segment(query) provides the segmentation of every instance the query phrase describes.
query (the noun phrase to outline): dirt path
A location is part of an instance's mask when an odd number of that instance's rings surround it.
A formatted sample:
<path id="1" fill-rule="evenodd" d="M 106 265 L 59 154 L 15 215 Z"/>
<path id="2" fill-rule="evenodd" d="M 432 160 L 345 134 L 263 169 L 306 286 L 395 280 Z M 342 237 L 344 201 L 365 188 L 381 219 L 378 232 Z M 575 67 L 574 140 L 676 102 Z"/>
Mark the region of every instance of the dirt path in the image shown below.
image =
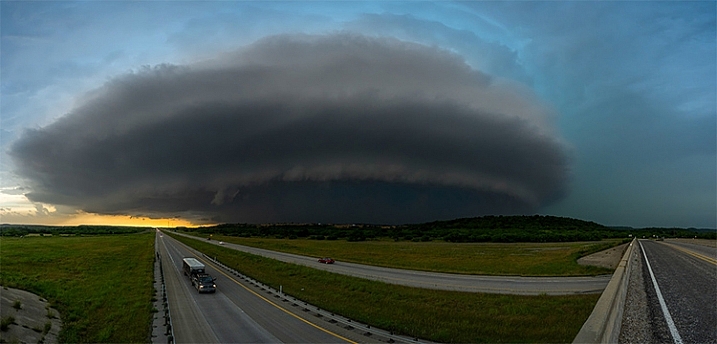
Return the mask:
<path id="1" fill-rule="evenodd" d="M 619 263 L 628 245 L 627 243 L 609 249 L 598 252 L 592 254 L 578 259 L 578 264 L 582 265 L 586 265 L 603 267 L 611 269 L 615 269 Z"/>

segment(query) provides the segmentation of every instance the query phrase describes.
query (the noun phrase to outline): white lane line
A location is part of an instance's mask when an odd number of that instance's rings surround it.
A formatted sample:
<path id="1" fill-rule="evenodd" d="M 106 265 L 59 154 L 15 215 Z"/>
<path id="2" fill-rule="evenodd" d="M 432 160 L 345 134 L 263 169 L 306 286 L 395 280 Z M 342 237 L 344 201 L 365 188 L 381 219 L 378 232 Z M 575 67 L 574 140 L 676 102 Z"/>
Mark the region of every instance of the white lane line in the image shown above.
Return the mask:
<path id="1" fill-rule="evenodd" d="M 682 340 L 677 330 L 673 320 L 669 312 L 654 275 L 644 249 L 640 241 L 639 240 L 640 246 L 646 263 L 660 304 L 662 310 L 669 329 L 673 338 L 674 344 L 683 344 Z"/>

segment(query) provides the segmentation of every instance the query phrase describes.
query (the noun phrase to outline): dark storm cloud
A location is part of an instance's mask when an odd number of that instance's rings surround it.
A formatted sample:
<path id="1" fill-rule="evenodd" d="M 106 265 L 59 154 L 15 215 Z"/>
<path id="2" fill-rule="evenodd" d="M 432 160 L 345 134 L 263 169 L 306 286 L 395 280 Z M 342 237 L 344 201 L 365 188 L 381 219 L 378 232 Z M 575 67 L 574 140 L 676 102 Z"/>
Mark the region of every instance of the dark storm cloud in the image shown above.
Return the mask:
<path id="1" fill-rule="evenodd" d="M 329 36 L 278 36 L 265 39 L 234 53 L 188 66 L 163 65 L 120 76 L 83 98 L 75 110 L 45 128 L 27 131 L 10 152 L 33 191 L 27 195 L 32 201 L 69 206 L 95 213 L 164 216 L 182 215 L 197 221 L 234 221 L 409 222 L 493 213 L 527 212 L 564 196 L 568 171 L 565 150 L 548 126 L 550 111 L 522 86 L 472 70 L 458 56 L 436 49 L 395 40 L 342 34 Z"/>

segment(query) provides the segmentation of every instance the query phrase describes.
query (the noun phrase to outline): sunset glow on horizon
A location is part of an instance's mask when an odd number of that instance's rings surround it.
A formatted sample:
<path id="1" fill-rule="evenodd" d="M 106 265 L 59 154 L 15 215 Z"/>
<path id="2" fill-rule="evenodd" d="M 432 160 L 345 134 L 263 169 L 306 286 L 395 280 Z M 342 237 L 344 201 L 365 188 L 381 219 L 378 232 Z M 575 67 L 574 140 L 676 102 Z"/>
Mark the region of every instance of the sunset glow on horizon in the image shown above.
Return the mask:
<path id="1" fill-rule="evenodd" d="M 85 213 L 81 213 L 61 224 L 66 226 L 85 225 L 101 225 L 118 226 L 141 227 L 160 227 L 164 228 L 185 227 L 199 227 L 199 226 L 183 219 L 171 218 L 165 219 L 161 218 L 155 219 L 144 217 L 135 217 L 123 215 L 106 215 Z"/>
<path id="2" fill-rule="evenodd" d="M 187 227 L 191 228 L 200 226 L 181 219 L 155 219 L 139 217 L 134 217 L 123 215 L 104 215 L 96 214 L 82 213 L 74 216 L 62 217 L 54 217 L 49 220 L 42 220 L 35 223 L 31 221 L 23 222 L 22 225 L 68 226 L 95 225 L 104 226 L 148 227 L 168 228 L 183 227 Z"/>

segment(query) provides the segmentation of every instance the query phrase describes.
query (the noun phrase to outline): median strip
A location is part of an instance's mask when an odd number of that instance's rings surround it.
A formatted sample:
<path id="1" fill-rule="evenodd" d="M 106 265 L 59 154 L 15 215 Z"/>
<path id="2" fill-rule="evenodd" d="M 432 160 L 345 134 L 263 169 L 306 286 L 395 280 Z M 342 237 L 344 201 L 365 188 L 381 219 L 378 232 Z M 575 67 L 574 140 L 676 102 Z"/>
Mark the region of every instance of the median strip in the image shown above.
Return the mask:
<path id="1" fill-rule="evenodd" d="M 204 263 L 213 267 L 216 271 L 259 298 L 289 315 L 305 323 L 339 339 L 349 343 L 357 344 L 357 342 L 342 336 L 318 325 L 300 316 L 263 296 L 236 279 L 238 278 L 264 290 L 285 302 L 289 302 L 295 306 L 299 303 L 303 303 L 302 310 L 308 312 L 312 312 L 316 317 L 325 319 L 330 323 L 341 326 L 345 329 L 352 330 L 358 332 L 368 337 L 372 336 L 384 339 L 389 342 L 418 343 L 429 343 L 417 338 L 411 338 L 395 334 L 389 331 L 380 329 L 346 318 L 299 300 L 260 282 L 255 280 L 224 264 L 217 259 L 188 246 L 187 247 L 190 251 L 194 253 L 197 258 Z"/>
<path id="2" fill-rule="evenodd" d="M 290 315 L 325 332 L 335 336 L 350 343 L 357 343 L 314 324 L 284 308 L 250 289 L 240 282 L 234 279 L 231 275 L 237 276 L 241 279 L 253 284 L 263 290 L 266 289 L 269 294 L 273 294 L 276 298 L 281 298 L 283 302 L 290 302 L 296 307 L 298 302 L 303 304 L 302 310 L 306 312 L 314 312 L 318 318 L 326 318 L 328 322 L 335 324 L 340 323 L 340 325 L 346 329 L 358 330 L 366 336 L 370 336 L 375 334 L 386 338 L 390 342 L 419 343 L 428 343 L 427 341 L 419 340 L 416 338 L 410 338 L 393 334 L 393 333 L 351 320 L 337 315 L 286 294 L 240 273 L 206 254 L 202 254 L 203 257 L 222 268 L 230 273 L 229 275 L 214 267 L 219 272 L 228 277 L 248 291 Z"/>
<path id="3" fill-rule="evenodd" d="M 223 263 L 277 290 L 281 289 L 302 301 L 295 308 L 287 306 L 302 316 L 310 314 L 302 311 L 303 302 L 315 305 L 326 311 L 352 319 L 351 326 L 357 329 L 356 322 L 370 325 L 371 330 L 377 327 L 412 338 L 420 338 L 440 342 L 567 342 L 573 339 L 599 298 L 599 294 L 560 296 L 525 296 L 439 291 L 399 286 L 331 273 L 298 265 L 284 263 L 213 245 L 205 240 L 194 240 L 179 236 L 178 238 L 212 257 L 216 257 Z M 373 340 L 379 337 L 377 332 L 367 330 Z"/>

